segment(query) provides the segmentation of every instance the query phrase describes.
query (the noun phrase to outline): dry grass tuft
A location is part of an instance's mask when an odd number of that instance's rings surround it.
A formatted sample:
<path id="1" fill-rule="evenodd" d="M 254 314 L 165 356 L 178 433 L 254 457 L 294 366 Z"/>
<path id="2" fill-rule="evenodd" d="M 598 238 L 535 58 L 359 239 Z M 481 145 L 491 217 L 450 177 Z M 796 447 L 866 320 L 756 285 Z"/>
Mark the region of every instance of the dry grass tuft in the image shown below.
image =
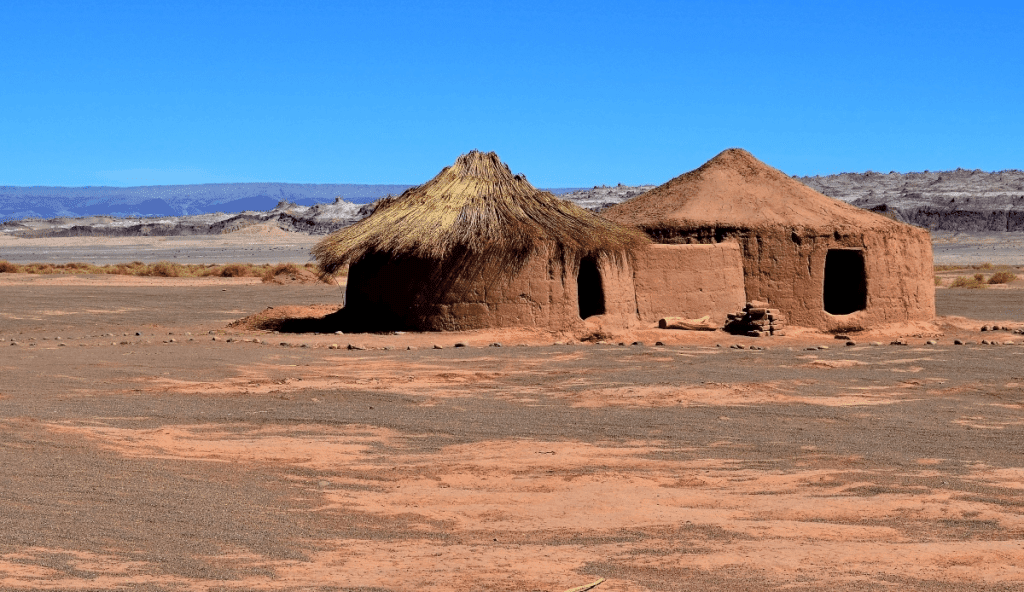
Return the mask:
<path id="1" fill-rule="evenodd" d="M 953 280 L 953 281 L 950 285 L 951 288 L 968 288 L 973 289 L 985 287 L 985 283 L 976 276 L 975 277 L 959 276 Z"/>
<path id="2" fill-rule="evenodd" d="M 1013 273 L 1002 271 L 993 274 L 987 281 L 988 284 L 1007 284 L 1017 280 L 1017 275 Z"/>
<path id="3" fill-rule="evenodd" d="M 382 200 L 371 216 L 322 240 L 311 250 L 324 274 L 333 274 L 347 264 L 369 254 L 382 253 L 441 261 L 459 260 L 460 265 L 479 265 L 481 269 L 514 269 L 522 265 L 541 243 L 554 243 L 557 251 L 568 259 L 594 253 L 606 254 L 619 261 L 650 241 L 637 230 L 623 227 L 548 193 L 536 189 L 521 175 L 514 175 L 495 153 L 470 151 L 426 183 L 408 190 L 398 197 Z"/>
<path id="4" fill-rule="evenodd" d="M 268 267 L 264 272 L 262 276 L 263 282 L 272 282 L 277 275 L 286 273 L 291 274 L 297 274 L 301 268 L 291 262 Z"/>

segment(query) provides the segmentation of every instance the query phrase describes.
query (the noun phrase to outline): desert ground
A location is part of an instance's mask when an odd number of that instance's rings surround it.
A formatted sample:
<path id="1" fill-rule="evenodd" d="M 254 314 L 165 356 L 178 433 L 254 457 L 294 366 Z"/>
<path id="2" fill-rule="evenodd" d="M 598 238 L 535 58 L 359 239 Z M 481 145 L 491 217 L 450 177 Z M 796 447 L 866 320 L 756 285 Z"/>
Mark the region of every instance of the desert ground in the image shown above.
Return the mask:
<path id="1" fill-rule="evenodd" d="M 1024 281 L 981 289 L 937 289 L 938 320 L 843 336 L 794 329 L 787 336 L 756 339 L 711 332 L 645 329 L 592 342 L 534 331 L 349 335 L 254 330 L 260 319 L 320 317 L 341 305 L 338 285 L 263 285 L 258 278 L 176 278 L 0 274 L 0 590 L 130 590 L 561 591 L 607 578 L 595 591 L 747 590 L 1022 590 L 1024 580 L 1024 334 Z"/>

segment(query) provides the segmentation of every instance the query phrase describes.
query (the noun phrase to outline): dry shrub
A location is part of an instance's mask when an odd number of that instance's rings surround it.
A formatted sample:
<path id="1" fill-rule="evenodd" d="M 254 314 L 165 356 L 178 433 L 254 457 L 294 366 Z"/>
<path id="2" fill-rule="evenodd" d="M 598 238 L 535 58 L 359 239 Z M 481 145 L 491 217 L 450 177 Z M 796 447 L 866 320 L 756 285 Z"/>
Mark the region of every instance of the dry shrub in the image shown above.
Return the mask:
<path id="1" fill-rule="evenodd" d="M 25 273 L 36 274 L 51 274 L 56 273 L 56 269 L 54 265 L 46 263 L 29 263 L 23 267 Z"/>
<path id="2" fill-rule="evenodd" d="M 300 268 L 293 263 L 282 263 L 267 268 L 262 277 L 263 282 L 272 282 L 277 275 L 284 273 L 288 273 L 295 274 L 299 272 Z"/>
<path id="3" fill-rule="evenodd" d="M 21 266 L 10 262 L 6 260 L 0 260 L 0 273 L 18 273 L 22 271 Z"/>
<path id="4" fill-rule="evenodd" d="M 1012 282 L 1016 280 L 1017 278 L 1016 274 L 1004 271 L 994 273 L 988 280 L 987 283 L 990 284 L 1007 284 Z"/>
<path id="5" fill-rule="evenodd" d="M 937 275 L 935 276 L 934 277 L 934 285 L 938 287 L 939 287 L 943 286 L 943 282 L 942 278 Z"/>
<path id="6" fill-rule="evenodd" d="M 986 262 L 981 264 L 976 267 L 978 269 L 990 269 L 993 267 L 992 263 L 988 262 Z"/>
<path id="7" fill-rule="evenodd" d="M 975 277 L 959 276 L 952 281 L 950 287 L 955 288 L 981 288 L 986 285 L 976 275 Z"/>
<path id="8" fill-rule="evenodd" d="M 167 261 L 160 261 L 149 266 L 147 273 L 141 273 L 137 275 L 145 275 L 161 277 L 181 277 L 181 266 Z"/>
<path id="9" fill-rule="evenodd" d="M 201 274 L 219 277 L 255 277 L 260 275 L 252 264 L 234 263 L 207 269 Z"/>

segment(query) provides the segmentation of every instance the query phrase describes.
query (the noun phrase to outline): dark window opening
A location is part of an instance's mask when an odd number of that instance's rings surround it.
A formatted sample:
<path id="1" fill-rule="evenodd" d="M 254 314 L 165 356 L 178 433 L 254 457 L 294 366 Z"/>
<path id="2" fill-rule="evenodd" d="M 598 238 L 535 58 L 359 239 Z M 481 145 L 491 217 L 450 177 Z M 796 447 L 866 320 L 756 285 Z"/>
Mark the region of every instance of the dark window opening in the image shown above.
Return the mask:
<path id="1" fill-rule="evenodd" d="M 598 266 L 596 258 L 588 256 L 581 261 L 577 279 L 578 293 L 579 315 L 582 320 L 591 316 L 600 315 L 606 312 L 602 278 Z"/>
<path id="2" fill-rule="evenodd" d="M 867 292 L 867 286 L 865 266 L 863 252 L 859 250 L 829 250 L 826 256 L 824 275 L 824 289 L 823 298 L 825 311 L 833 315 L 846 315 L 866 308 Z"/>

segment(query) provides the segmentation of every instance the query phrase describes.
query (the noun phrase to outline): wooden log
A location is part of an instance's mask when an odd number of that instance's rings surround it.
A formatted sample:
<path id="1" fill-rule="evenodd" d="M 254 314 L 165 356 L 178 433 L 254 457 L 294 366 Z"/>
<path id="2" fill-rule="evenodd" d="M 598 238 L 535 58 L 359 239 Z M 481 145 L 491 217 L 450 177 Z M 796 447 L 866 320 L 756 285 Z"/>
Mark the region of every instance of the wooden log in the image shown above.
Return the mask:
<path id="1" fill-rule="evenodd" d="M 659 320 L 659 328 L 664 329 L 699 330 L 700 331 L 715 331 L 718 327 L 714 325 L 710 319 L 710 315 L 705 316 L 697 319 L 689 319 L 681 317 L 666 317 Z"/>

